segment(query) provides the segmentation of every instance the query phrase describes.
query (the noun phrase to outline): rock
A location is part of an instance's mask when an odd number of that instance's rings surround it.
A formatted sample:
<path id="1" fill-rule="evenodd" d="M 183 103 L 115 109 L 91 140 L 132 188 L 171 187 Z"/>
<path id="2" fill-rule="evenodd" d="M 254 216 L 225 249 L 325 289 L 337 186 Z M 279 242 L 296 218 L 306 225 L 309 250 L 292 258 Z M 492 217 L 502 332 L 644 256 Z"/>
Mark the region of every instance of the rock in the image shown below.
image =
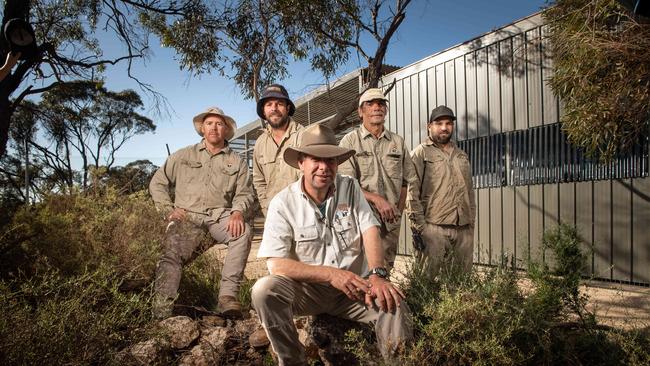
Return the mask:
<path id="1" fill-rule="evenodd" d="M 231 330 L 227 328 L 220 327 L 216 327 L 205 331 L 202 335 L 200 339 L 199 344 L 203 344 L 208 347 L 215 350 L 221 351 L 225 350 L 226 343 L 233 335 Z"/>
<path id="2" fill-rule="evenodd" d="M 256 316 L 255 318 L 251 318 L 244 320 L 242 320 L 235 322 L 234 327 L 235 332 L 242 338 L 247 337 L 259 328 L 261 325 Z"/>
<path id="3" fill-rule="evenodd" d="M 127 352 L 120 356 L 119 364 L 129 364 L 148 365 L 159 364 L 165 352 L 169 345 L 166 341 L 157 339 L 151 339 L 146 341 L 140 342 L 130 347 Z"/>
<path id="4" fill-rule="evenodd" d="M 226 324 L 226 320 L 218 316 L 212 315 L 208 316 L 204 316 L 200 321 L 201 328 L 202 327 L 224 327 Z"/>
<path id="5" fill-rule="evenodd" d="M 199 337 L 200 334 L 198 324 L 190 318 L 185 316 L 178 316 L 169 318 L 162 321 L 159 324 L 163 331 L 168 338 L 173 349 L 182 349 L 186 348 Z"/>
<path id="6" fill-rule="evenodd" d="M 319 350 L 318 353 L 324 365 L 360 365 L 355 355 L 345 349 L 345 333 L 352 329 L 361 331 L 367 339 L 371 339 L 374 335 L 372 328 L 364 324 L 328 315 L 322 314 L 312 318 L 309 327 L 309 333 L 313 341 Z M 376 360 L 381 360 L 378 350 Z"/>
<path id="7" fill-rule="evenodd" d="M 226 353 L 226 344 L 232 335 L 232 331 L 230 329 L 221 327 L 215 327 L 206 330 L 201 336 L 199 343 L 188 352 L 183 355 L 179 361 L 179 365 L 190 366 L 204 366 L 220 364 Z"/>
<path id="8" fill-rule="evenodd" d="M 310 321 L 309 317 L 299 317 L 294 320 L 297 330 L 299 339 L 305 348 L 305 352 L 307 359 L 315 361 L 320 360 L 319 353 L 319 349 L 311 336 L 310 331 Z"/>
<path id="9" fill-rule="evenodd" d="M 208 352 L 206 353 L 201 345 L 197 345 L 188 352 L 184 354 L 180 359 L 178 363 L 179 366 L 202 366 L 215 365 L 219 363 L 219 360 L 212 358 L 212 355 Z"/>

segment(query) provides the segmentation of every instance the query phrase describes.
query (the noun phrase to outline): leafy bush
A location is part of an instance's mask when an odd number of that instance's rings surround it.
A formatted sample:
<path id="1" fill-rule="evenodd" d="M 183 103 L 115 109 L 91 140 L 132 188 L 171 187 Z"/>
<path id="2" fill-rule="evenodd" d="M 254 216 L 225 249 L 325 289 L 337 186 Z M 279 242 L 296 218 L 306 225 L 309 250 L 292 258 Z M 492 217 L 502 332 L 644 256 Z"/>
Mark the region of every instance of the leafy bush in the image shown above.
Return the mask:
<path id="1" fill-rule="evenodd" d="M 143 337 L 151 319 L 150 300 L 151 291 L 147 288 L 134 293 L 126 293 L 119 290 L 122 283 L 121 277 L 111 266 L 101 265 L 95 269 L 67 277 L 53 269 L 35 274 L 29 278 L 16 277 L 10 281 L 0 280 L 0 348 L 0 358 L 5 365 L 36 364 L 107 364 L 119 350 Z"/>
<path id="2" fill-rule="evenodd" d="M 165 225 L 146 192 L 123 195 L 111 188 L 67 195 L 50 195 L 34 206 L 19 208 L 0 239 L 0 364 L 104 364 L 115 361 L 112 357 L 120 350 L 144 337 L 149 332 L 152 321 L 152 285 L 156 264 L 160 256 Z M 219 284 L 219 267 L 209 266 L 206 258 L 200 257 L 184 270 L 178 303 L 209 309 L 214 308 Z"/>
<path id="3" fill-rule="evenodd" d="M 120 195 L 114 190 L 109 189 L 96 193 L 61 195 L 52 194 L 36 205 L 23 207 L 14 215 L 12 223 L 8 225 L 0 247 L 0 273 L 2 277 L 15 276 L 19 273 L 26 275 L 37 272 L 41 268 L 54 268 L 64 276 L 81 274 L 102 264 L 109 264 L 115 267 L 116 272 L 127 278 L 138 279 L 148 279 L 152 278 L 163 238 L 164 225 L 146 192 L 139 192 L 128 196 Z"/>
<path id="4" fill-rule="evenodd" d="M 628 151 L 647 137 L 650 114 L 650 22 L 636 18 L 621 5 L 622 1 L 610 0 L 555 0 L 553 6 L 544 11 L 544 17 L 549 26 L 549 37 L 554 65 L 554 71 L 549 81 L 554 92 L 563 100 L 564 110 L 561 120 L 571 142 L 585 149 L 587 153 L 597 156 L 608 162 L 620 151 Z"/>
<path id="5" fill-rule="evenodd" d="M 621 364 L 644 365 L 650 362 L 649 334 L 640 331 L 628 332 L 612 329 L 597 324 L 594 316 L 585 309 L 587 298 L 579 293 L 580 272 L 584 265 L 585 257 L 581 250 L 581 242 L 575 229 L 564 224 L 546 233 L 543 242 L 549 258 L 553 258 L 554 265 L 542 263 L 531 263 L 528 278 L 532 288 L 523 287 L 521 275 L 510 268 L 498 267 L 465 275 L 452 271 L 445 271 L 433 280 L 428 279 L 417 262 L 409 268 L 405 285 L 408 303 L 414 316 L 416 340 L 401 356 L 400 363 L 406 365 L 531 365 L 584 364 L 615 365 Z M 357 356 L 363 360 L 368 353 L 358 347 Z M 359 345 L 360 338 L 352 336 Z"/>

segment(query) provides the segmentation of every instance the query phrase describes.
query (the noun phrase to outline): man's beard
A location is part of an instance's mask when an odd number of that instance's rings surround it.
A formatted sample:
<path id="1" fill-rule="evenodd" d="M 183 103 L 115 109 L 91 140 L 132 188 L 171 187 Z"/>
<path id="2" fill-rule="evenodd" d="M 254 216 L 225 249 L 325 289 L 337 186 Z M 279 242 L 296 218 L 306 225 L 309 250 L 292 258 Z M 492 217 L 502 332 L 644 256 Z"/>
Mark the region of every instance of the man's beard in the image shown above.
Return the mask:
<path id="1" fill-rule="evenodd" d="M 432 141 L 438 144 L 444 145 L 448 144 L 451 139 L 452 135 L 451 132 L 450 134 L 446 136 L 436 135 L 432 135 L 431 137 Z"/>
<path id="2" fill-rule="evenodd" d="M 289 120 L 289 116 L 285 116 L 287 117 L 282 118 L 276 122 L 274 122 L 269 119 L 267 119 L 267 123 L 274 129 L 281 128 L 288 124 Z"/>

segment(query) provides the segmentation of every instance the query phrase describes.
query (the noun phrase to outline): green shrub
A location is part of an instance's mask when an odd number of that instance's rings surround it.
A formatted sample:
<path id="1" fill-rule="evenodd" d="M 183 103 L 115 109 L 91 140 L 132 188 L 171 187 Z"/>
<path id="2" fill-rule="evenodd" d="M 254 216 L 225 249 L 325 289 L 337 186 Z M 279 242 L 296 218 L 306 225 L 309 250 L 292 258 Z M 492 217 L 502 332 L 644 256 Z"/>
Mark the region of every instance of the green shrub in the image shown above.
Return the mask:
<path id="1" fill-rule="evenodd" d="M 140 192 L 124 197 L 111 189 L 97 193 L 64 195 L 49 195 L 41 202 L 33 206 L 22 207 L 15 215 L 4 236 L 0 254 L 0 274 L 3 279 L 21 273 L 25 275 L 38 271 L 40 267 L 57 269 L 63 276 L 76 275 L 97 267 L 101 263 L 110 263 L 118 273 L 130 278 L 150 279 L 155 268 L 163 237 L 164 225 L 146 192 Z"/>
<path id="2" fill-rule="evenodd" d="M 108 266 L 100 266 L 93 270 L 64 278 L 57 270 L 50 270 L 25 278 L 18 277 L 8 281 L 0 281 L 0 357 L 5 365 L 36 364 L 106 364 L 117 352 L 128 344 L 142 338 L 151 319 L 150 300 L 150 287 L 134 293 L 123 293 L 119 289 L 122 282 L 119 274 Z"/>
<path id="3" fill-rule="evenodd" d="M 496 267 L 465 275 L 452 271 L 442 271 L 441 275 L 432 280 L 428 278 L 417 261 L 408 269 L 406 283 L 407 301 L 414 317 L 415 340 L 401 356 L 400 363 L 404 365 L 536 365 L 577 364 L 616 365 L 624 364 L 643 365 L 650 361 L 648 331 L 625 332 L 598 325 L 593 314 L 586 310 L 587 298 L 578 291 L 585 257 L 581 250 L 582 244 L 576 229 L 562 224 L 544 234 L 543 245 L 549 263 L 530 263 L 527 276 L 532 287 L 523 286 L 520 275 L 509 267 Z M 366 353 L 359 351 L 358 356 L 363 358 Z M 360 345 L 359 338 L 351 337 Z"/>

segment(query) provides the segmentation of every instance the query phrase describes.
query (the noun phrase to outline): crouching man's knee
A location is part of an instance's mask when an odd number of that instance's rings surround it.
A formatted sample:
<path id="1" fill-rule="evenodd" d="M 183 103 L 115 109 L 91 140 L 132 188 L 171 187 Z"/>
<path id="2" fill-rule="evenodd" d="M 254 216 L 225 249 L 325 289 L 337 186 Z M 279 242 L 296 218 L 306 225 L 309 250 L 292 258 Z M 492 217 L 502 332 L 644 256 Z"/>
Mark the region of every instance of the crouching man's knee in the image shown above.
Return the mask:
<path id="1" fill-rule="evenodd" d="M 270 275 L 257 280 L 251 291 L 251 301 L 255 310 L 259 313 L 266 309 L 270 309 L 278 310 L 283 308 L 290 307 L 293 301 L 294 292 L 293 283 L 294 281 L 286 277 L 274 275 Z"/>

